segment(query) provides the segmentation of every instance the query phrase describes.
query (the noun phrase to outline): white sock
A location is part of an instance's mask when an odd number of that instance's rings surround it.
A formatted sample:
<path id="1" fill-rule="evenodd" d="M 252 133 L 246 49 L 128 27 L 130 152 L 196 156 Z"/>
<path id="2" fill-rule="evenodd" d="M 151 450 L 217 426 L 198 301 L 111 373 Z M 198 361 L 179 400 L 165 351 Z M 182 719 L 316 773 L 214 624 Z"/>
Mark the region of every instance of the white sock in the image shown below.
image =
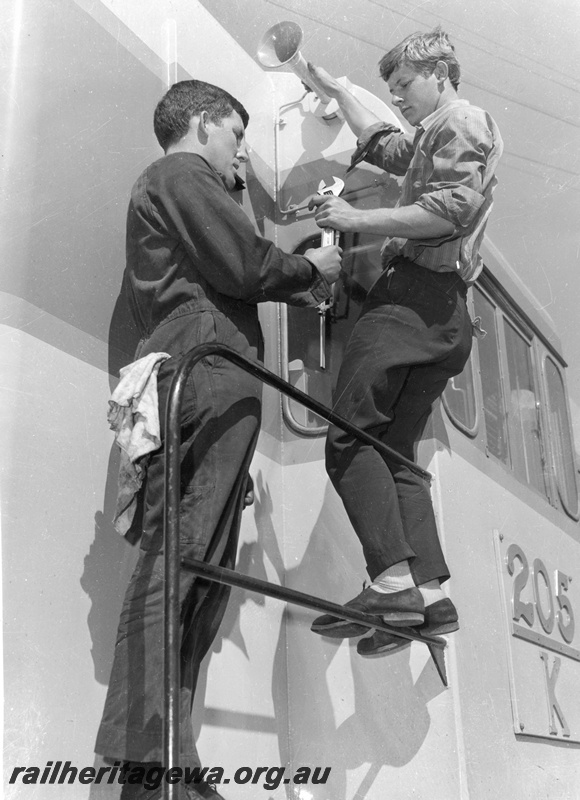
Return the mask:
<path id="1" fill-rule="evenodd" d="M 384 571 L 374 579 L 370 587 L 374 590 L 380 593 L 393 593 L 416 587 L 409 568 L 408 560 L 404 560 L 390 567 Z"/>
<path id="2" fill-rule="evenodd" d="M 418 587 L 424 599 L 425 606 L 429 606 L 436 602 L 445 598 L 446 596 L 440 586 L 439 580 L 435 579 L 423 584 Z"/>

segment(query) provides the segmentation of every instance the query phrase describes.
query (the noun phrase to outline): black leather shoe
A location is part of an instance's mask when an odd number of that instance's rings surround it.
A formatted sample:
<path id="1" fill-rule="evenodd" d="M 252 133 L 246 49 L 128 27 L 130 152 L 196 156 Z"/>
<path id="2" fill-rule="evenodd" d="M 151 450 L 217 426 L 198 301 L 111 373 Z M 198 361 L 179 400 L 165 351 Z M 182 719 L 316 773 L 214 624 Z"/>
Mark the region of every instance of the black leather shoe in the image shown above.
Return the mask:
<path id="1" fill-rule="evenodd" d="M 185 796 L 186 800 L 225 800 L 222 795 L 218 793 L 213 784 L 210 784 L 204 781 L 198 782 L 184 783 L 185 791 Z"/>
<path id="2" fill-rule="evenodd" d="M 424 614 L 424 624 L 410 629 L 405 632 L 430 636 L 434 636 L 453 632 L 459 629 L 458 616 L 455 606 L 450 599 L 445 598 L 426 607 Z M 381 631 L 375 631 L 373 635 L 357 642 L 357 653 L 364 656 L 373 656 L 385 653 L 393 653 L 403 649 L 411 644 L 410 640 L 400 638 L 394 635 Z"/>
<path id="3" fill-rule="evenodd" d="M 353 610 L 375 616 L 396 627 L 421 624 L 424 620 L 424 602 L 420 591 L 415 587 L 393 593 L 380 593 L 368 586 L 356 597 L 344 605 L 344 609 Z M 334 638 L 348 638 L 364 634 L 372 628 L 372 622 L 367 626 L 360 623 L 350 622 L 332 615 L 326 614 L 315 619 L 311 627 L 312 632 Z"/>
<path id="4" fill-rule="evenodd" d="M 210 784 L 204 781 L 186 783 L 182 780 L 177 785 L 177 796 L 178 800 L 225 800 L 222 795 L 218 793 L 213 784 Z M 148 788 L 146 782 L 138 784 L 124 784 L 119 800 L 162 800 L 163 792 L 163 782 L 155 789 Z M 147 769 L 151 768 L 151 764 L 137 764 L 133 762 L 134 766 L 141 766 Z"/>
<path id="5" fill-rule="evenodd" d="M 370 657 L 388 653 L 389 654 L 402 650 L 411 645 L 412 640 L 400 638 L 395 635 L 378 630 L 374 632 L 372 636 L 361 639 L 357 644 L 357 653 L 362 656 Z M 417 630 L 413 628 L 400 628 L 405 632 L 416 635 Z"/>
<path id="6" fill-rule="evenodd" d="M 422 634 L 435 636 L 453 632 L 459 630 L 458 613 L 453 603 L 449 598 L 445 598 L 425 607 L 425 619 L 424 624 L 418 627 L 417 631 Z"/>

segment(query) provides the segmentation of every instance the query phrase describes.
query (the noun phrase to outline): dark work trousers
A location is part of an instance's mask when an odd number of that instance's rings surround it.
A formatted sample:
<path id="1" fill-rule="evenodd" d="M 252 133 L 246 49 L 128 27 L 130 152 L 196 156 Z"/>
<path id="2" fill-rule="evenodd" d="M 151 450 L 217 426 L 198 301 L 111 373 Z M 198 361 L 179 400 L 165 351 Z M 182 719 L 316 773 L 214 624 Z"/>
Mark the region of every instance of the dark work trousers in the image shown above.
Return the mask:
<path id="1" fill-rule="evenodd" d="M 188 379 L 184 398 L 181 437 L 181 490 L 180 523 L 181 554 L 230 568 L 234 567 L 248 472 L 260 428 L 261 386 L 257 380 L 220 357 L 209 357 L 198 363 Z M 104 712 L 97 739 L 96 752 L 118 760 L 161 763 L 164 698 L 163 677 L 163 594 L 164 574 L 163 551 L 164 447 L 149 462 L 144 493 L 144 512 L 140 555 L 123 603 L 113 665 Z M 182 571 L 180 581 L 181 615 L 181 766 L 200 766 L 192 731 L 191 711 L 200 664 L 215 637 L 227 605 L 229 588 Z M 183 352 L 204 341 L 221 340 L 255 359 L 256 352 L 223 316 L 206 312 L 176 319 L 173 323 L 161 327 L 137 356 L 150 352 L 175 351 L 175 342 L 181 340 Z M 180 361 L 177 357 L 164 362 L 158 376 L 159 403 L 162 428 L 165 422 L 165 409 L 170 382 Z M 187 336 L 180 328 L 187 325 Z"/>
<path id="2" fill-rule="evenodd" d="M 396 258 L 370 290 L 348 344 L 333 399 L 333 407 L 336 412 L 409 459 L 414 460 L 414 446 L 422 434 L 433 403 L 442 393 L 449 378 L 461 372 L 469 356 L 472 339 L 472 326 L 466 306 L 466 285 L 455 273 L 430 271 L 404 258 Z M 328 434 L 326 453 L 328 474 L 342 499 L 351 522 L 361 543 L 371 579 L 398 562 L 408 559 L 416 586 L 433 579 L 447 580 L 449 572 L 440 546 L 428 483 L 408 469 L 332 425 Z"/>

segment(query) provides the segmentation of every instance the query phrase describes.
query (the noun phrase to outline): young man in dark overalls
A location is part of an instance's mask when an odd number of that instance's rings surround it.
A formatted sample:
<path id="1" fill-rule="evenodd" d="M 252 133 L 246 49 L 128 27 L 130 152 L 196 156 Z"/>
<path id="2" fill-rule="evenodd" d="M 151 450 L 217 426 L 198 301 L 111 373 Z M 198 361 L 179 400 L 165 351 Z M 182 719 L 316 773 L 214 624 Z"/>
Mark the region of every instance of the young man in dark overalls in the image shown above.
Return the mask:
<path id="1" fill-rule="evenodd" d="M 175 84 L 158 104 L 154 119 L 155 134 L 166 155 L 147 168 L 133 187 L 127 221 L 127 263 L 123 288 L 142 337 L 135 358 L 139 360 L 158 353 L 163 357 L 157 379 L 162 441 L 168 391 L 181 357 L 199 343 L 221 342 L 254 361 L 262 358 L 263 345 L 256 304 L 269 300 L 314 307 L 329 296 L 329 284 L 338 279 L 341 250 L 336 246 L 308 250 L 305 255 L 288 255 L 258 234 L 230 193 L 236 186 L 238 168 L 248 158 L 244 138 L 249 116 L 243 106 L 223 89 L 194 79 Z M 197 364 L 187 382 L 181 421 L 181 555 L 232 568 L 235 561 L 240 522 L 248 485 L 248 472 L 260 427 L 261 383 L 226 360 L 212 356 Z M 150 457 L 141 501 L 140 556 L 124 600 L 106 703 L 95 751 L 110 759 L 129 763 L 136 781 L 124 784 L 123 800 L 161 797 L 161 787 L 152 790 L 137 780 L 139 774 L 162 763 L 163 694 L 163 551 L 164 446 Z M 181 767 L 200 767 L 192 732 L 191 711 L 200 662 L 209 649 L 225 611 L 230 589 L 183 572 L 180 578 L 181 620 Z M 220 798 L 213 787 L 204 782 L 179 787 L 179 798 Z"/>

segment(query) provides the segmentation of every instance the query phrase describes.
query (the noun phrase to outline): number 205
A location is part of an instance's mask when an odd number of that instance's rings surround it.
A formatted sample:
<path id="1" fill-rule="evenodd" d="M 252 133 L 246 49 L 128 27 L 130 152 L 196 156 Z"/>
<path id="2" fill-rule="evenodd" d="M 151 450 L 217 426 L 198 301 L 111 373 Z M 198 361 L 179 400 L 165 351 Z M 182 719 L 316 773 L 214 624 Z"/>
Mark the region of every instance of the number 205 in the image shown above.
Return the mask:
<path id="1" fill-rule="evenodd" d="M 516 558 L 521 564 L 521 569 L 516 576 L 513 583 L 512 608 L 513 618 L 516 622 L 523 618 L 529 626 L 533 626 L 536 612 L 542 627 L 546 634 L 551 635 L 556 619 L 560 634 L 566 643 L 570 644 L 573 640 L 575 628 L 574 615 L 570 601 L 566 593 L 568 589 L 571 578 L 558 570 L 555 571 L 555 588 L 552 588 L 548 571 L 541 559 L 535 559 L 532 566 L 531 575 L 531 581 L 533 588 L 534 602 L 526 602 L 521 599 L 521 594 L 530 577 L 530 572 L 528 560 L 522 549 L 516 544 L 511 544 L 508 549 L 506 557 L 506 564 L 509 575 L 514 576 Z M 542 597 L 539 582 L 540 576 L 546 587 L 549 604 L 549 608 L 545 609 L 542 604 Z M 558 606 L 554 603 L 554 595 Z"/>

